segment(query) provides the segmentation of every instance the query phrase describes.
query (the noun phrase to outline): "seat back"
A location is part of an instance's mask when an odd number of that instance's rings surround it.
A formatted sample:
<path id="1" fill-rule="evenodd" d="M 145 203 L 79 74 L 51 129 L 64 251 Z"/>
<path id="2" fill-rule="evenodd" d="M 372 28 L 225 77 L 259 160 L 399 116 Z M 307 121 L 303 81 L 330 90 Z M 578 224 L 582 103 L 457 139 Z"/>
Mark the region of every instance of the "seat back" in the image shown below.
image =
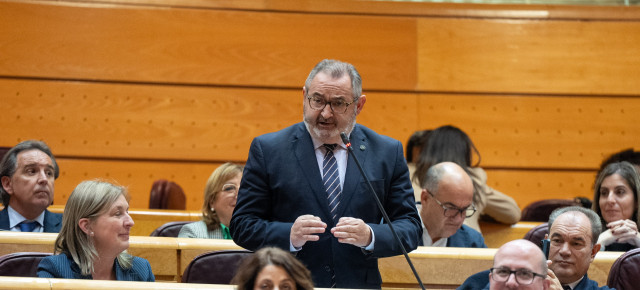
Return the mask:
<path id="1" fill-rule="evenodd" d="M 530 230 L 525 234 L 524 239 L 528 240 L 532 242 L 542 248 L 542 244 L 541 242 L 543 238 L 544 240 L 545 235 L 549 233 L 548 223 L 544 223 L 537 226 L 536 226 Z"/>
<path id="2" fill-rule="evenodd" d="M 208 252 L 200 255 L 193 259 L 184 271 L 182 278 L 182 283 L 226 284 L 230 284 L 231 280 L 235 275 L 242 260 L 252 254 L 252 252 L 247 250 L 222 250 L 220 251 Z"/>
<path id="3" fill-rule="evenodd" d="M 640 285 L 640 248 L 636 248 L 625 253 L 616 260 L 610 269 L 607 282 L 608 287 L 618 289 L 637 289 L 638 285 Z"/>
<path id="4" fill-rule="evenodd" d="M 463 284 L 458 287 L 457 290 L 471 290 L 482 289 L 487 285 L 489 284 L 489 276 L 490 270 L 485 270 L 472 275 L 467 278 L 463 283 Z"/>
<path id="5" fill-rule="evenodd" d="M 174 182 L 163 179 L 159 179 L 154 182 L 151 189 L 150 195 L 149 208 L 152 209 L 167 209 L 186 210 L 186 197 L 183 190 L 179 185 Z"/>
<path id="6" fill-rule="evenodd" d="M 177 237 L 182 227 L 186 224 L 191 223 L 191 221 L 176 221 L 172 222 L 169 222 L 162 225 L 153 231 L 150 235 L 151 236 L 166 237 Z"/>
<path id="7" fill-rule="evenodd" d="M 570 206 L 581 206 L 581 204 L 575 200 L 563 199 L 548 199 L 536 201 L 530 204 L 523 209 L 522 214 L 520 221 L 543 222 L 547 222 L 552 211 L 558 208 Z"/>
<path id="8" fill-rule="evenodd" d="M 33 252 L 17 252 L 0 256 L 0 276 L 34 277 L 37 277 L 37 268 L 41 260 L 45 257 L 52 255 L 51 253 Z"/>

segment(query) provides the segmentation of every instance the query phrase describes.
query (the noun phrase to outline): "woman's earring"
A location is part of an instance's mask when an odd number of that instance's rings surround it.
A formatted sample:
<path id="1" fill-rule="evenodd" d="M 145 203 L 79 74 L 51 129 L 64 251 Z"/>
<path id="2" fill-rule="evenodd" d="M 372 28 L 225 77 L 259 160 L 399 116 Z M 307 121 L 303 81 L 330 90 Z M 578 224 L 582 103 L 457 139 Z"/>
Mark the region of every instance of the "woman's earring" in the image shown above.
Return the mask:
<path id="1" fill-rule="evenodd" d="M 214 207 L 212 207 L 210 208 L 211 212 L 215 213 L 215 211 Z"/>

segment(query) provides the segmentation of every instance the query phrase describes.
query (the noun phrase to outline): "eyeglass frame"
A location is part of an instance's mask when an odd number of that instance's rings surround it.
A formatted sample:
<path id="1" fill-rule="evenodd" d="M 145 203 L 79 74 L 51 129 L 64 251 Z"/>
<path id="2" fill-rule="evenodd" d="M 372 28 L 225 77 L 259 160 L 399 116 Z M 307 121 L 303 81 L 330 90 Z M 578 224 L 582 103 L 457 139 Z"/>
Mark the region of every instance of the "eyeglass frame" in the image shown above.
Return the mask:
<path id="1" fill-rule="evenodd" d="M 468 218 L 472 217 L 477 211 L 477 210 L 473 204 L 464 209 L 461 209 L 456 206 L 453 206 L 453 208 L 449 208 L 449 207 L 442 204 L 432 193 L 427 190 L 427 192 L 443 209 L 443 215 L 446 217 L 455 217 L 464 213 L 465 220 L 467 218 Z M 446 214 L 447 210 L 453 210 L 457 212 L 452 216 L 447 216 Z M 470 206 L 473 211 L 474 212 L 472 214 L 467 216 L 466 212 L 469 208 Z"/>
<path id="2" fill-rule="evenodd" d="M 230 183 L 224 183 L 222 187 L 220 191 L 220 192 L 231 193 L 231 191 L 225 190 L 225 187 L 229 186 L 233 186 L 234 187 L 234 191 L 237 194 L 239 190 L 239 187 L 234 184 Z"/>
<path id="3" fill-rule="evenodd" d="M 324 102 L 324 105 L 320 108 L 319 109 L 315 109 L 311 103 L 311 99 L 315 96 L 308 96 L 307 94 L 306 98 L 308 99 L 309 107 L 312 109 L 316 111 L 323 111 L 328 103 L 330 107 L 332 113 L 342 114 L 346 113 L 349 106 L 357 101 L 357 99 L 353 98 L 355 99 L 351 102 L 346 102 L 342 101 L 345 103 L 345 110 L 342 112 L 336 112 L 333 108 L 332 102 L 331 101 L 327 102 L 324 98 L 319 97 L 317 98 L 321 98 Z"/>
<path id="4" fill-rule="evenodd" d="M 496 268 L 492 267 L 490 270 L 491 276 L 494 281 L 499 282 L 507 282 L 512 274 L 514 277 L 516 281 L 519 285 L 528 285 L 532 284 L 535 279 L 535 277 L 541 277 L 542 279 L 546 279 L 546 275 L 543 275 L 527 269 L 521 268 L 522 269 L 512 270 L 510 269 L 505 267 Z M 518 277 L 517 272 L 519 271 L 523 271 L 523 270 L 531 273 L 533 276 L 530 282 L 528 283 L 521 283 Z M 509 273 L 505 280 L 501 281 L 497 280 L 495 277 L 500 275 L 498 275 L 493 273 L 494 270 L 506 270 L 508 269 Z"/>

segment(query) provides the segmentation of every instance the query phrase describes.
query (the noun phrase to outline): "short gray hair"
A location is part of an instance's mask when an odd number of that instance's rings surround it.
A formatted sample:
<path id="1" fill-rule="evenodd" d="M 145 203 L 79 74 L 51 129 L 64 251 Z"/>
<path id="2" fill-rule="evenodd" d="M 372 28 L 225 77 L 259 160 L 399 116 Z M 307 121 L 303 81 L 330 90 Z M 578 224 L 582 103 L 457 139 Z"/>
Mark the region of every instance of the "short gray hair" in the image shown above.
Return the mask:
<path id="1" fill-rule="evenodd" d="M 438 166 L 434 165 L 428 169 L 424 179 L 421 179 L 421 187 L 427 189 L 431 194 L 435 196 L 438 190 L 439 184 L 443 177 L 445 172 L 444 166 Z"/>
<path id="2" fill-rule="evenodd" d="M 549 231 L 551 231 L 551 228 L 557 217 L 565 213 L 570 212 L 578 212 L 582 213 L 587 217 L 590 222 L 591 226 L 592 238 L 592 246 L 596 244 L 599 237 L 602 231 L 602 227 L 599 216 L 592 210 L 590 209 L 578 206 L 572 206 L 555 209 L 550 215 L 548 223 Z"/>
<path id="3" fill-rule="evenodd" d="M 352 88 L 352 92 L 354 97 L 354 101 L 357 101 L 362 94 L 362 80 L 360 75 L 352 64 L 336 60 L 324 59 L 315 66 L 311 71 L 305 82 L 305 88 L 308 90 L 314 77 L 321 72 L 327 73 L 329 75 L 334 78 L 338 78 L 342 77 L 345 73 L 350 76 Z"/>

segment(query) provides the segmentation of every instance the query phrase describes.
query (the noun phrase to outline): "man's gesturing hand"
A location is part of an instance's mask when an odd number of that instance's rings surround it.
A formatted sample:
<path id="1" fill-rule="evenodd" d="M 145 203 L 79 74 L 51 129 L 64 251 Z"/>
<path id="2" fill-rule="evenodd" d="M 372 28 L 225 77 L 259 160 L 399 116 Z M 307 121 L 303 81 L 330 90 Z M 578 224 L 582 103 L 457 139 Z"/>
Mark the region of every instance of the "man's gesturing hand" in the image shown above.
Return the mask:
<path id="1" fill-rule="evenodd" d="M 302 215 L 297 218 L 292 226 L 290 234 L 290 239 L 293 247 L 298 248 L 302 247 L 307 241 L 318 241 L 319 237 L 318 234 L 325 232 L 327 225 L 318 217 L 311 215 Z"/>

